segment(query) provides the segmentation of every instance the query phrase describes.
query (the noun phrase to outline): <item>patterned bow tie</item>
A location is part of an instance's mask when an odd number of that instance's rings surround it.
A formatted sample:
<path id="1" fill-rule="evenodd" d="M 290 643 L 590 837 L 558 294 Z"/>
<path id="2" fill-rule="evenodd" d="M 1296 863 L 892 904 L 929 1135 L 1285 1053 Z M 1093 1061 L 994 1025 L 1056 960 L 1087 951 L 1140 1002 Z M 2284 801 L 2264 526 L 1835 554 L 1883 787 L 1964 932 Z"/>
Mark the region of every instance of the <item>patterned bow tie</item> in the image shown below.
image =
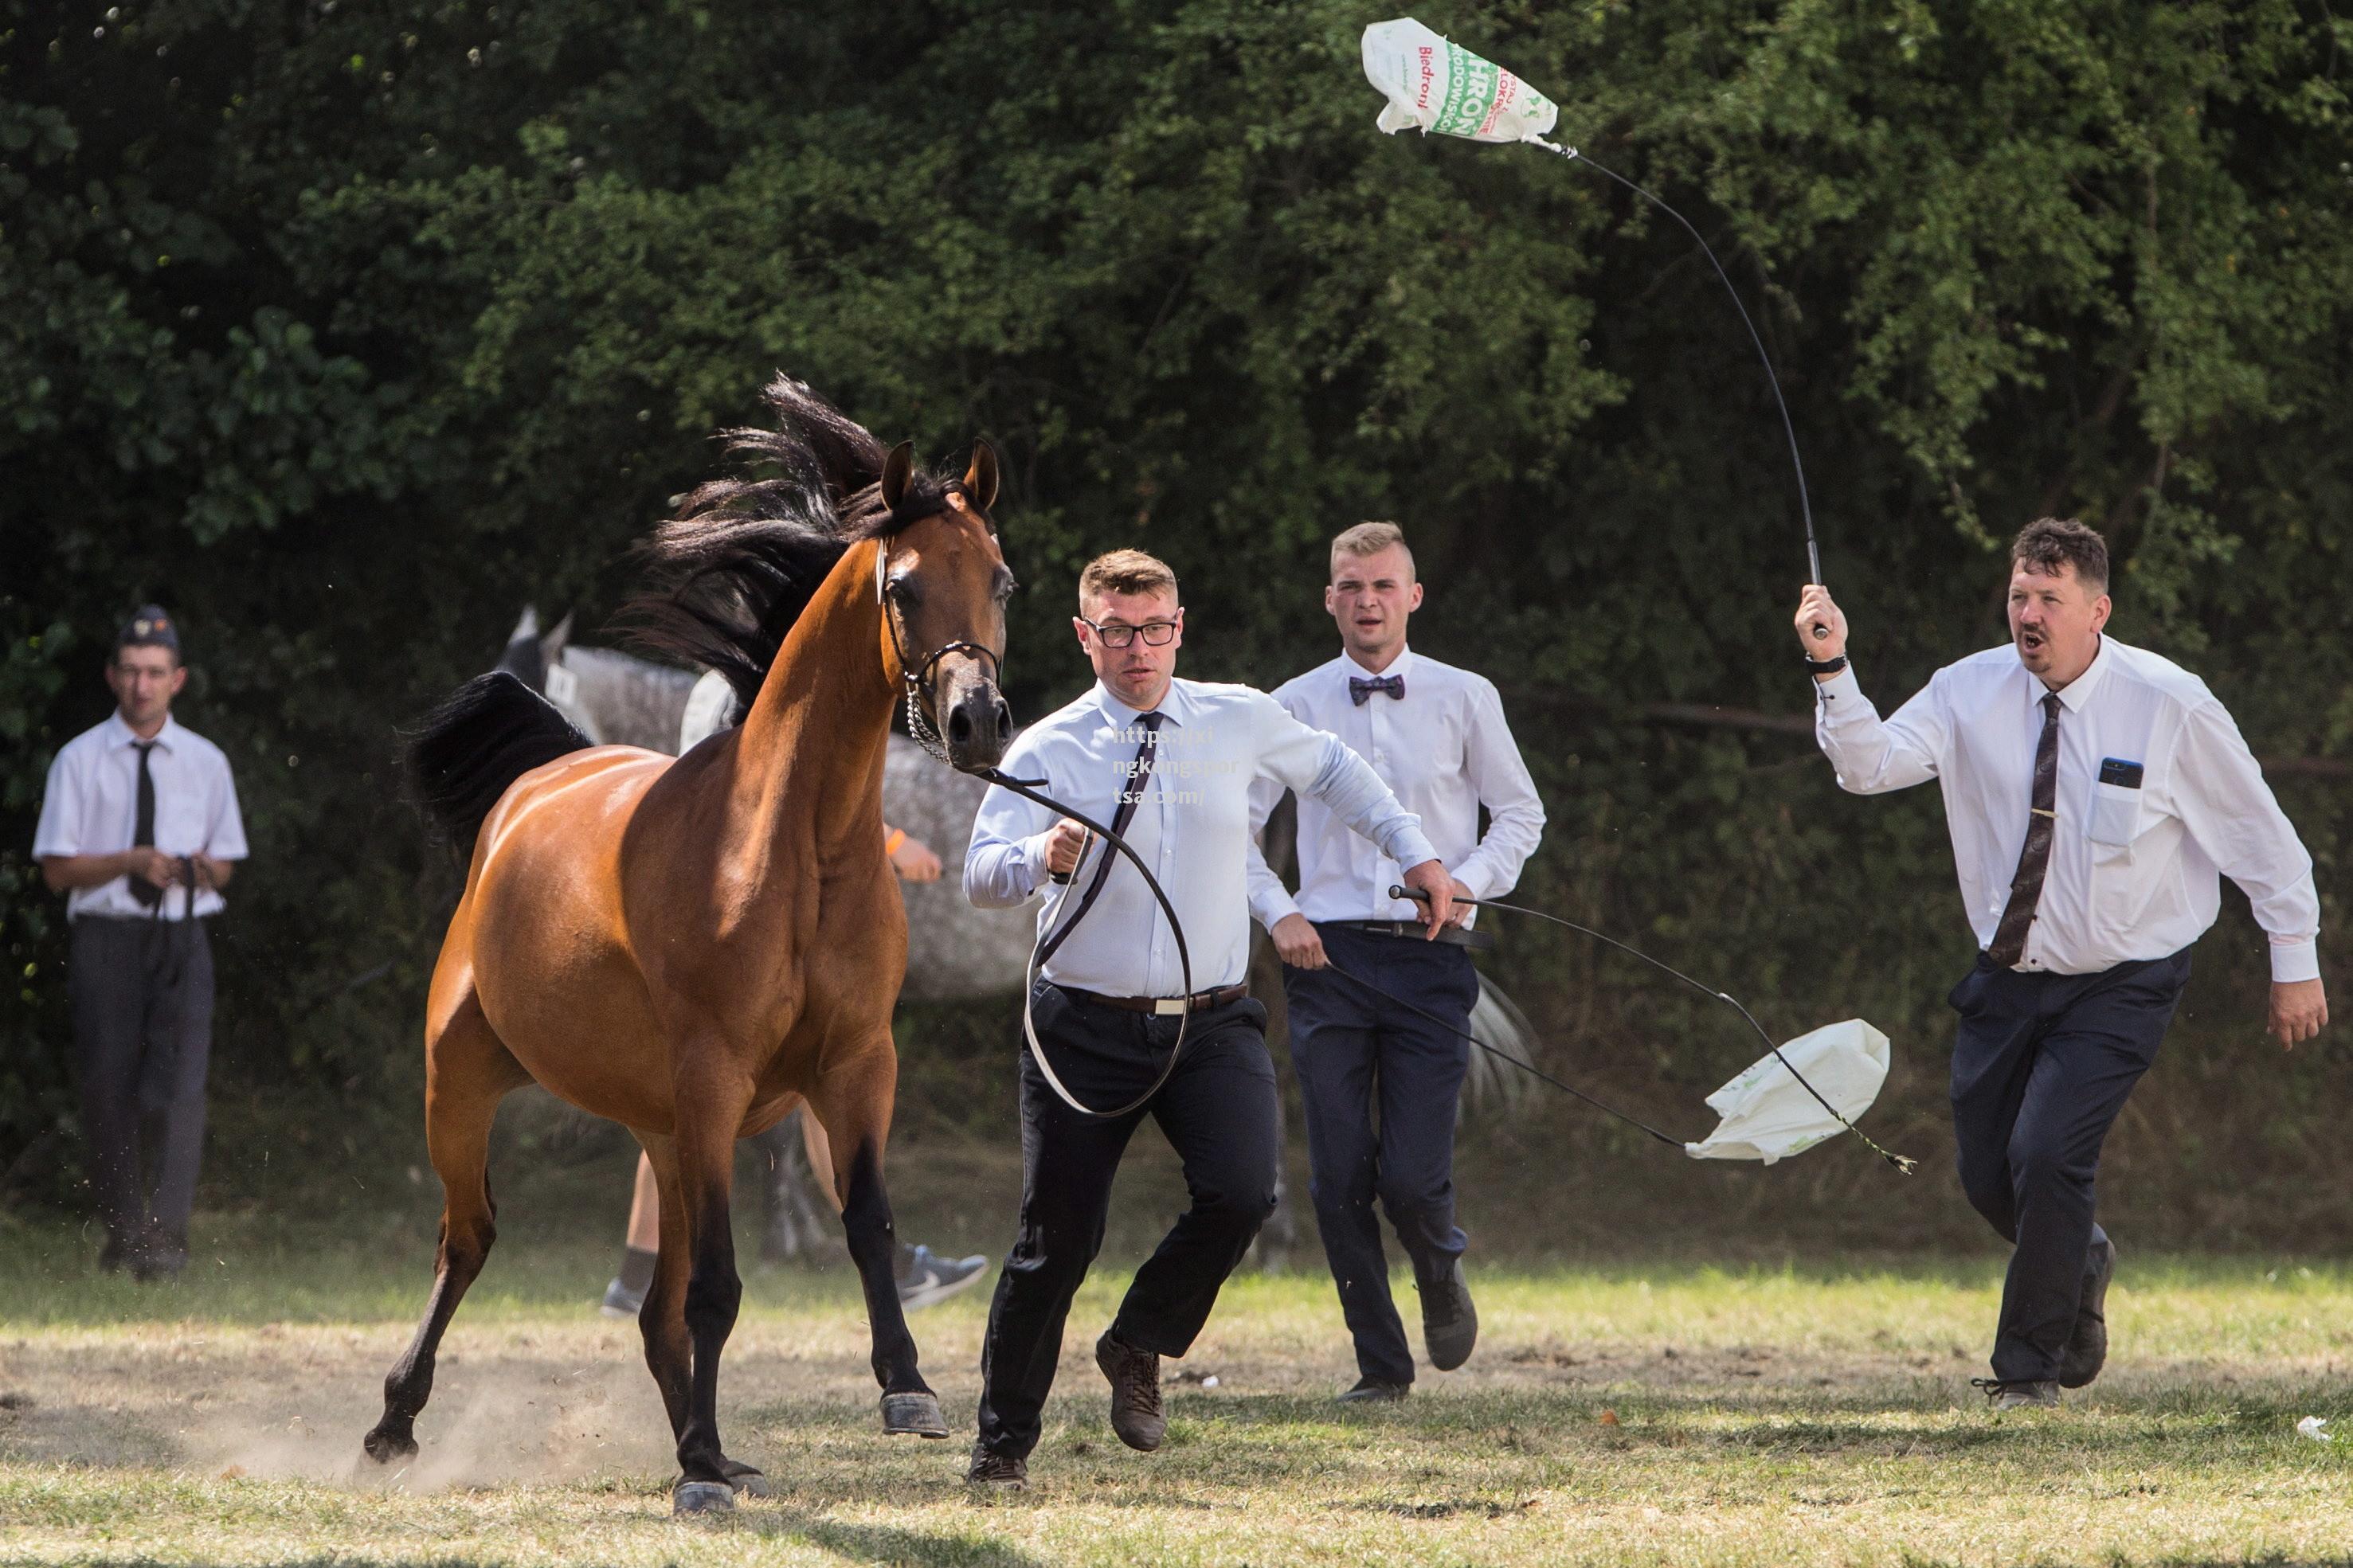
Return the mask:
<path id="1" fill-rule="evenodd" d="M 1405 682 L 1401 674 L 1392 674 L 1367 679 L 1350 677 L 1348 682 L 1351 698 L 1354 705 L 1363 706 L 1376 691 L 1386 692 L 1391 699 L 1401 700 L 1405 694 Z"/>

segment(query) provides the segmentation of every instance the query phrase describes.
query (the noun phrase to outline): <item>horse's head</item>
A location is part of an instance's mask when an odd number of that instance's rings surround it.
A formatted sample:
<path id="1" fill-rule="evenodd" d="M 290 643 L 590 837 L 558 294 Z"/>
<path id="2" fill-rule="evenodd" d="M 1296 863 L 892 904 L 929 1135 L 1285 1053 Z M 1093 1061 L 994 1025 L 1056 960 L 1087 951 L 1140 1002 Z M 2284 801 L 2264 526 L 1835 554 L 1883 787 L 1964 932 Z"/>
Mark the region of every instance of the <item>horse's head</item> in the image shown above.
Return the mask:
<path id="1" fill-rule="evenodd" d="M 1010 711 L 997 687 L 1007 639 L 1006 604 L 1015 585 L 988 514 L 999 490 L 997 458 L 988 444 L 977 441 L 966 476 L 943 489 L 941 504 L 877 540 L 876 585 L 882 608 L 885 666 L 898 668 L 910 705 L 910 724 L 919 742 L 944 747 L 951 764 L 966 772 L 993 767 L 1013 738 Z M 908 500 L 913 469 L 912 444 L 903 443 L 888 454 L 880 480 L 881 500 L 894 512 Z"/>

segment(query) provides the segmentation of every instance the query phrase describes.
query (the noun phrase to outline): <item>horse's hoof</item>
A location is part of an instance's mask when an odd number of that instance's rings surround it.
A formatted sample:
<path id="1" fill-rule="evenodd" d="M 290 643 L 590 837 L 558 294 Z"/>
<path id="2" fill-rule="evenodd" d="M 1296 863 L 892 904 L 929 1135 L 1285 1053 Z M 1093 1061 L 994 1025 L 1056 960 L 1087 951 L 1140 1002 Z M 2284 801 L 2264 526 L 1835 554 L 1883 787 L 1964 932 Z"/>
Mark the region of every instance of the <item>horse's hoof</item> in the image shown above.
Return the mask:
<path id="1" fill-rule="evenodd" d="M 389 1464 L 398 1460 L 413 1458 L 418 1453 L 418 1446 L 411 1435 L 391 1433 L 378 1427 L 367 1433 L 364 1439 L 364 1447 L 368 1457 L 379 1464 Z"/>
<path id="2" fill-rule="evenodd" d="M 673 1490 L 673 1516 L 718 1515 L 732 1513 L 734 1504 L 732 1488 L 726 1482 L 681 1481 Z"/>
<path id="3" fill-rule="evenodd" d="M 762 1472 L 747 1466 L 729 1468 L 727 1481 L 736 1495 L 756 1500 L 769 1499 L 774 1495 L 773 1485 Z"/>
<path id="4" fill-rule="evenodd" d="M 928 1438 L 944 1439 L 950 1435 L 937 1396 L 929 1391 L 908 1393 L 884 1393 L 881 1397 L 882 1426 L 885 1435 L 913 1435 Z"/>

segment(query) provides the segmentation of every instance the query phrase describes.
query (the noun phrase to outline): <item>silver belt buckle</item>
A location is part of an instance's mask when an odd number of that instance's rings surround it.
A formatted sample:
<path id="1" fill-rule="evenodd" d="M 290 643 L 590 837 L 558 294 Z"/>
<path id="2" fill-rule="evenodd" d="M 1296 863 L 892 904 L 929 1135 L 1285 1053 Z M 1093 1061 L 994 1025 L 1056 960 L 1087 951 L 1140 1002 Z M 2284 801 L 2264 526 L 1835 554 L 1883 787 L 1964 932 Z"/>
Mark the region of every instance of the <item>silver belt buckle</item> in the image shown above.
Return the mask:
<path id="1" fill-rule="evenodd" d="M 1157 998 L 1154 1000 L 1153 1012 L 1155 1016 L 1177 1016 L 1185 1014 L 1188 1009 L 1188 998 Z"/>

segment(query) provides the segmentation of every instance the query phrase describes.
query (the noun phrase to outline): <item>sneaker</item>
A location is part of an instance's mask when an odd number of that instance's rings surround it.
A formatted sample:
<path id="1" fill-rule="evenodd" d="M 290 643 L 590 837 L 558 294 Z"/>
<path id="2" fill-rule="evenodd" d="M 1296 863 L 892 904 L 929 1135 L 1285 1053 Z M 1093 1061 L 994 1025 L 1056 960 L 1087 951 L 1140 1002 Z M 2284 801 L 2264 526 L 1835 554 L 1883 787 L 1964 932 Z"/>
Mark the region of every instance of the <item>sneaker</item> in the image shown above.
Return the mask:
<path id="1" fill-rule="evenodd" d="M 990 1260 L 983 1254 L 956 1258 L 943 1258 L 933 1254 L 927 1247 L 916 1246 L 913 1249 L 896 1283 L 902 1309 L 911 1311 L 933 1306 L 977 1283 L 987 1272 Z"/>
<path id="2" fill-rule="evenodd" d="M 2105 1296 L 2115 1273 L 2116 1249 L 2112 1241 L 2103 1237 L 2094 1247 L 2087 1259 L 2083 1295 L 2075 1324 L 2061 1361 L 2057 1380 L 2063 1388 L 2081 1388 L 2094 1381 L 2104 1367 L 2107 1348 L 2107 1334 L 2105 1318 Z"/>
<path id="3" fill-rule="evenodd" d="M 646 1291 L 642 1289 L 633 1289 L 617 1275 L 608 1285 L 600 1304 L 600 1315 L 612 1319 L 637 1319 L 644 1304 Z"/>
<path id="4" fill-rule="evenodd" d="M 1336 1396 L 1338 1403 L 1369 1403 L 1403 1401 L 1410 1394 L 1410 1384 L 1391 1382 L 1367 1375 L 1361 1378 L 1356 1385 Z"/>
<path id="5" fill-rule="evenodd" d="M 1096 1360 L 1112 1388 L 1111 1425 L 1124 1444 L 1135 1450 L 1147 1453 L 1158 1449 L 1166 1435 L 1166 1419 L 1162 1413 L 1158 1354 L 1128 1345 L 1107 1330 L 1096 1342 Z"/>
<path id="6" fill-rule="evenodd" d="M 2055 1380 L 2006 1380 L 1989 1378 L 1972 1379 L 1972 1385 L 1985 1392 L 1995 1414 L 2026 1408 L 2057 1408 L 2061 1403 L 2059 1385 Z"/>
<path id="7" fill-rule="evenodd" d="M 976 1441 L 965 1479 L 968 1485 L 1006 1491 L 1021 1491 L 1027 1489 L 1026 1458 L 996 1453 Z"/>
<path id="8" fill-rule="evenodd" d="M 1478 1332 L 1478 1317 L 1465 1280 L 1461 1260 L 1456 1258 L 1447 1275 L 1436 1281 L 1416 1285 L 1420 1294 L 1426 1352 L 1433 1367 L 1441 1372 L 1456 1370 L 1468 1361 L 1475 1345 Z"/>

